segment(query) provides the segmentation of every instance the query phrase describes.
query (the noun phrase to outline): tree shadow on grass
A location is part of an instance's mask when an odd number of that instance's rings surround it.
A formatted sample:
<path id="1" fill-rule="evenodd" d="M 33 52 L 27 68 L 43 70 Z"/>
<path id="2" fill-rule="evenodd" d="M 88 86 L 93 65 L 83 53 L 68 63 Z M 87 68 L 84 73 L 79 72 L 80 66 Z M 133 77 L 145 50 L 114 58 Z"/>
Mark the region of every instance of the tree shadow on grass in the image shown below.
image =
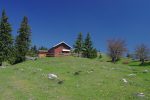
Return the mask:
<path id="1" fill-rule="evenodd" d="M 107 60 L 106 62 L 113 62 L 111 60 Z"/>
<path id="2" fill-rule="evenodd" d="M 131 66 L 135 66 L 139 67 L 139 66 L 143 67 L 150 66 L 150 62 L 145 62 L 144 64 L 140 64 L 142 63 L 138 61 L 133 61 L 128 65 Z"/>
<path id="3" fill-rule="evenodd" d="M 150 66 L 150 62 L 145 62 L 144 64 L 140 64 L 139 66 Z"/>

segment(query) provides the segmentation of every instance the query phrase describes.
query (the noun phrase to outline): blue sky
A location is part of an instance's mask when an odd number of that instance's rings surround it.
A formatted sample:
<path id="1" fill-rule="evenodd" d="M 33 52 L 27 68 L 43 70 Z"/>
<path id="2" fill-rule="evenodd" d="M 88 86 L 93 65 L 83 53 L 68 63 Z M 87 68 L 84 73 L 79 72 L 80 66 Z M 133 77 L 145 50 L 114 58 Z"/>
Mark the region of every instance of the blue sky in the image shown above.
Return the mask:
<path id="1" fill-rule="evenodd" d="M 91 34 L 94 46 L 99 50 L 105 52 L 107 47 L 107 40 L 113 38 L 120 38 L 126 40 L 128 49 L 131 51 L 140 43 L 144 43 L 150 47 L 150 0 L 0 0 L 0 14 L 2 11 L 2 9 L 5 9 L 9 18 L 9 22 L 12 24 L 13 30 L 12 34 L 15 36 L 20 25 L 21 19 L 22 21 L 23 16 L 28 16 L 31 28 L 32 28 L 32 44 L 35 44 L 39 46 L 45 46 L 49 48 L 57 43 L 61 41 L 65 41 L 72 46 L 79 32 L 83 32 L 84 36 L 85 36 L 87 32 L 90 32 Z"/>

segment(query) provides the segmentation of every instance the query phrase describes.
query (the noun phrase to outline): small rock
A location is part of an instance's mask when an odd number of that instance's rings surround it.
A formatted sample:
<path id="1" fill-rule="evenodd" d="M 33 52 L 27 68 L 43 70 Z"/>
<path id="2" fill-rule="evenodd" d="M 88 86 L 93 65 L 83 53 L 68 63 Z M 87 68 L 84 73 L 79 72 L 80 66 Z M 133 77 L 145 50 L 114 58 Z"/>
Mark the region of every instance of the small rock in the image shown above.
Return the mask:
<path id="1" fill-rule="evenodd" d="M 136 76 L 136 74 L 130 74 L 127 76 Z"/>
<path id="2" fill-rule="evenodd" d="M 48 78 L 51 79 L 57 79 L 58 78 L 57 75 L 53 74 L 48 74 Z"/>
<path id="3" fill-rule="evenodd" d="M 137 96 L 142 97 L 146 96 L 143 94 L 145 93 L 138 93 Z"/>
<path id="4" fill-rule="evenodd" d="M 110 68 L 113 70 L 118 70 L 118 68 Z"/>
<path id="5" fill-rule="evenodd" d="M 143 73 L 148 73 L 149 71 L 148 70 L 144 70 Z"/>
<path id="6" fill-rule="evenodd" d="M 94 71 L 87 71 L 87 73 L 92 73 Z"/>
<path id="7" fill-rule="evenodd" d="M 125 83 L 129 82 L 125 79 L 123 79 L 121 80 Z"/>
<path id="8" fill-rule="evenodd" d="M 37 57 L 33 57 L 28 56 L 24 57 L 27 59 L 25 60 L 32 60 L 33 61 L 37 60 Z"/>
<path id="9" fill-rule="evenodd" d="M 24 71 L 24 69 L 22 68 L 19 70 Z"/>
<path id="10" fill-rule="evenodd" d="M 37 67 L 37 71 L 42 71 L 42 69 L 38 68 Z"/>

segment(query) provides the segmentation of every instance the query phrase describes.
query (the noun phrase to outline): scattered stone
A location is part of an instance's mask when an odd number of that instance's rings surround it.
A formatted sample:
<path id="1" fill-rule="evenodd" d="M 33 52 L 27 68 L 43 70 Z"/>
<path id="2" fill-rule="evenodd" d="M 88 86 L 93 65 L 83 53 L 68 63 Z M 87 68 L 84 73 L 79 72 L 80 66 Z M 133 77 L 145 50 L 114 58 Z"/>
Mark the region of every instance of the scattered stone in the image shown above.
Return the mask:
<path id="1" fill-rule="evenodd" d="M 125 79 L 123 79 L 121 80 L 125 83 L 127 83 L 129 82 Z"/>
<path id="2" fill-rule="evenodd" d="M 120 70 L 117 68 L 110 68 L 113 70 Z"/>
<path id="3" fill-rule="evenodd" d="M 87 73 L 91 73 L 95 70 L 89 70 L 91 71 L 87 71 Z"/>
<path id="4" fill-rule="evenodd" d="M 87 73 L 91 73 L 94 72 L 94 69 L 90 69 L 92 70 L 88 70 Z"/>
<path id="5" fill-rule="evenodd" d="M 148 70 L 144 70 L 143 73 L 148 73 L 149 71 Z"/>
<path id="6" fill-rule="evenodd" d="M 1 66 L 2 69 L 5 69 L 7 67 L 5 66 Z"/>
<path id="7" fill-rule="evenodd" d="M 140 97 L 144 97 L 145 96 L 144 93 L 137 93 L 137 96 Z"/>
<path id="8" fill-rule="evenodd" d="M 128 76 L 129 76 L 133 77 L 137 75 L 135 74 L 129 74 Z"/>
<path id="9" fill-rule="evenodd" d="M 33 57 L 28 56 L 24 57 L 27 59 L 25 60 L 32 60 L 33 61 L 37 60 L 37 57 Z"/>
<path id="10" fill-rule="evenodd" d="M 56 83 L 61 84 L 65 83 L 64 82 L 63 80 L 60 80 Z"/>
<path id="11" fill-rule="evenodd" d="M 115 68 L 112 68 L 113 71 Z"/>
<path id="12" fill-rule="evenodd" d="M 37 71 L 42 71 L 42 69 L 41 68 L 37 68 Z"/>
<path id="13" fill-rule="evenodd" d="M 22 68 L 19 70 L 24 71 L 24 69 Z"/>
<path id="14" fill-rule="evenodd" d="M 48 78 L 51 79 L 57 79 L 58 78 L 57 75 L 53 74 L 48 74 Z"/>

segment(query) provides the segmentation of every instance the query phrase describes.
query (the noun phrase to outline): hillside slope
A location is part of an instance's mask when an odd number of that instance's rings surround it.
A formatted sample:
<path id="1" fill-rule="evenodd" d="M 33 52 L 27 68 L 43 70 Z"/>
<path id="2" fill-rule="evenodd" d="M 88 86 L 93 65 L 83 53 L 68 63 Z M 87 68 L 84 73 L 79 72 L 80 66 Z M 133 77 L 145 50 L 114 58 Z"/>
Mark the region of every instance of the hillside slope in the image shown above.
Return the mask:
<path id="1" fill-rule="evenodd" d="M 39 59 L 35 61 L 27 61 L 23 63 L 12 66 L 8 66 L 5 68 L 0 68 L 0 100 L 102 100 L 100 99 L 107 100 L 141 100 L 146 100 L 150 99 L 150 70 L 150 66 L 143 67 L 135 66 L 130 66 L 119 64 L 113 64 L 109 62 L 104 62 L 97 60 L 86 59 L 82 58 L 66 57 L 60 58 L 47 58 Z M 49 80 L 47 75 L 50 73 L 56 74 L 60 80 L 64 80 L 62 84 L 58 84 L 58 80 Z M 144 96 L 138 96 L 139 93 L 144 93 Z M 127 83 L 124 82 L 123 79 L 127 80 Z M 145 72 L 147 69 L 149 72 Z"/>

